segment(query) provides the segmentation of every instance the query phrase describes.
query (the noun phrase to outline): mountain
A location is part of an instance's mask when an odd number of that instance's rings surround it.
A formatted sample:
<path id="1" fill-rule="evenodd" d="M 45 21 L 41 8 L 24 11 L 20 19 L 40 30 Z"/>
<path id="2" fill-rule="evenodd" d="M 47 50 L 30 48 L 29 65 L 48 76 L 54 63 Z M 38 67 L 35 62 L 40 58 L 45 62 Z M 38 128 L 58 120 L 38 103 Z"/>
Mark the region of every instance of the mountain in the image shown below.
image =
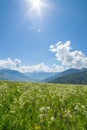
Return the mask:
<path id="1" fill-rule="evenodd" d="M 49 82 L 54 83 L 58 83 L 71 84 L 87 84 L 87 69 L 82 71 L 81 71 L 70 74 L 64 75 L 66 76 L 59 77 Z"/>
<path id="2" fill-rule="evenodd" d="M 46 78 L 50 77 L 48 76 L 53 76 L 54 74 L 55 73 L 46 72 L 42 72 L 32 73 L 34 72 L 30 73 L 22 73 L 18 71 L 14 70 L 6 69 L 0 69 L 0 80 L 5 80 L 18 81 L 26 81 L 39 82 L 45 79 Z"/>
<path id="3" fill-rule="evenodd" d="M 26 76 L 32 79 L 32 81 L 34 81 L 38 82 L 43 81 L 48 78 L 48 77 L 53 76 L 58 73 L 45 72 L 33 72 L 31 73 L 25 73 Z"/>
<path id="4" fill-rule="evenodd" d="M 68 74 L 71 74 L 76 72 L 80 72 L 80 70 L 78 69 L 71 69 L 73 68 L 69 69 L 65 71 L 58 73 L 56 73 L 56 74 L 45 79 L 44 82 L 50 82 L 56 79 L 57 78 L 64 76 Z"/>
<path id="5" fill-rule="evenodd" d="M 0 69 L 0 80 L 4 80 L 17 81 L 25 81 L 38 82 L 42 82 L 57 83 L 63 83 L 78 84 L 87 84 L 87 69 L 85 68 L 81 69 L 69 69 L 60 73 L 41 72 L 35 73 L 31 72 L 33 73 L 22 73 L 18 71 L 14 70 L 6 69 Z"/>
<path id="6" fill-rule="evenodd" d="M 0 69 L 0 80 L 5 80 L 18 81 L 29 81 L 30 80 L 31 82 L 31 79 L 25 75 L 19 72 L 19 71 L 7 69 Z"/>

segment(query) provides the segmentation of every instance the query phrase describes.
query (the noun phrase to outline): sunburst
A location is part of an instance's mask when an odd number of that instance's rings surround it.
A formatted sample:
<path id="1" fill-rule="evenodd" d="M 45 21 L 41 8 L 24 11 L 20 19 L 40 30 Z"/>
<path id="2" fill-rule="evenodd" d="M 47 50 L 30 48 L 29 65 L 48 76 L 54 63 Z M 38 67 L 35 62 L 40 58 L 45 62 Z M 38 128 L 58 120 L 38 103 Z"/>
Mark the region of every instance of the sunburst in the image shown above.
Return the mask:
<path id="1" fill-rule="evenodd" d="M 40 1 L 42 0 L 32 0 L 31 2 L 34 8 L 36 8 L 38 11 L 41 7 L 42 6 L 43 6 L 42 2 Z"/>
<path id="2" fill-rule="evenodd" d="M 41 15 L 41 9 L 48 6 L 47 5 L 46 3 L 45 3 L 41 0 L 27 0 L 27 1 L 29 5 L 29 12 L 32 13 L 33 13 L 33 12 L 38 14 Z"/>

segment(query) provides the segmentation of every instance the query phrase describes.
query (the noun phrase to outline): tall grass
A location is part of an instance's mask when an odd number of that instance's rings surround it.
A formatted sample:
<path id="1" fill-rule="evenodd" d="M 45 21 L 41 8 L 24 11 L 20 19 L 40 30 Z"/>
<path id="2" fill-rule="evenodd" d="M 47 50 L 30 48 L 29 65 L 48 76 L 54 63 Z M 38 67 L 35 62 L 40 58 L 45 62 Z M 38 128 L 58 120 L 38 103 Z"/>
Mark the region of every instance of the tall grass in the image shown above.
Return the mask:
<path id="1" fill-rule="evenodd" d="M 68 85 L 52 84 L 32 83 L 27 83 L 9 82 L 1 81 L 0 84 L 0 130 L 87 130 L 87 86 L 77 85 Z"/>

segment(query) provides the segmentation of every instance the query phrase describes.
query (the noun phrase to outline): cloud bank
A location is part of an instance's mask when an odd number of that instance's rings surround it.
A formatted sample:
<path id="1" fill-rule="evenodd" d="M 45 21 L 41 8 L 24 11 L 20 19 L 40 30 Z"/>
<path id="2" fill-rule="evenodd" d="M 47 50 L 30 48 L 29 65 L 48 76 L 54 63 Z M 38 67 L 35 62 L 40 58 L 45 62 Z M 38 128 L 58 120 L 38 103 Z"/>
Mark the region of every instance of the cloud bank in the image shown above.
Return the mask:
<path id="1" fill-rule="evenodd" d="M 4 59 L 0 60 L 0 68 L 2 69 L 6 68 L 10 69 L 14 69 L 18 68 L 21 64 L 21 60 L 17 59 L 12 60 L 11 58 L 7 58 L 6 60 L 2 60 Z"/>
<path id="2" fill-rule="evenodd" d="M 22 65 L 22 61 L 18 59 L 11 60 L 13 59 L 10 58 L 5 59 L 7 60 L 0 60 L 0 69 L 6 69 L 17 70 L 24 73 L 29 72 L 40 72 L 41 71 L 50 72 L 53 70 L 46 65 L 44 64 L 46 63 L 42 63 L 35 65 L 30 66 Z"/>
<path id="3" fill-rule="evenodd" d="M 67 42 L 63 43 L 61 41 L 59 42 L 55 45 L 50 45 L 50 51 L 54 53 L 57 61 L 61 63 L 61 67 L 66 69 L 71 68 L 79 68 L 79 69 L 83 68 L 87 68 L 87 57 L 83 52 L 76 50 L 72 51 L 71 45 L 70 41 L 65 41 Z"/>
<path id="4" fill-rule="evenodd" d="M 72 51 L 71 45 L 70 41 L 67 41 L 64 43 L 60 41 L 61 42 L 59 42 L 55 45 L 51 44 L 49 48 L 52 53 L 54 53 L 54 55 L 56 59 L 56 63 L 59 62 L 57 63 L 59 64 L 55 64 L 55 62 L 51 68 L 49 67 L 43 62 L 42 63 L 30 66 L 28 66 L 24 65 L 20 59 L 16 59 L 12 60 L 11 58 L 3 59 L 0 60 L 0 69 L 10 69 L 19 71 L 23 73 L 32 72 L 43 72 L 41 71 L 48 72 L 60 72 L 70 68 L 76 68 L 80 69 L 83 68 L 87 68 L 87 56 L 82 52 L 78 50 L 76 50 Z"/>

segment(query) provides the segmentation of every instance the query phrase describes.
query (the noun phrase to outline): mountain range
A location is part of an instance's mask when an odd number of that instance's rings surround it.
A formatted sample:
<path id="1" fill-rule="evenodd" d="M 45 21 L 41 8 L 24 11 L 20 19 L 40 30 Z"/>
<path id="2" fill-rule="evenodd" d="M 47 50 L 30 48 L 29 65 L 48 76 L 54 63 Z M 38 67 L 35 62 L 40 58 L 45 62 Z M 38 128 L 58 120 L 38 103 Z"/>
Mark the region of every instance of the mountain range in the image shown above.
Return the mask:
<path id="1" fill-rule="evenodd" d="M 78 69 L 69 69 L 62 72 L 58 73 L 55 73 L 55 75 L 49 77 L 42 81 L 45 82 L 50 82 L 60 77 L 70 74 L 81 71 Z"/>
<path id="2" fill-rule="evenodd" d="M 70 74 L 64 75 L 56 78 L 56 79 L 49 81 L 51 83 L 56 83 L 69 84 L 87 84 L 87 70 L 83 70 L 85 71 L 81 71 Z"/>
<path id="3" fill-rule="evenodd" d="M 38 72 L 34 73 L 36 72 L 32 73 L 22 73 L 18 71 L 14 70 L 6 69 L 0 69 L 0 80 L 4 80 L 15 81 L 24 81 L 35 82 L 39 82 L 51 76 L 55 75 L 55 73 L 42 72 Z"/>
<path id="4" fill-rule="evenodd" d="M 49 77 L 55 76 L 55 75 L 59 73 L 46 72 L 32 72 L 30 73 L 25 73 L 25 75 L 31 79 L 33 81 L 37 82 L 41 82 L 42 80 L 42 82 Z"/>
<path id="5" fill-rule="evenodd" d="M 72 84 L 87 84 L 87 68 L 79 69 L 71 69 L 73 68 L 69 69 L 65 71 L 59 73 L 57 72 L 58 73 L 46 72 L 38 72 L 26 73 L 22 73 L 18 71 L 14 70 L 6 69 L 0 69 L 0 80 L 4 80 L 15 81 L 21 81 L 36 82 L 42 82 L 53 83 L 57 83 Z"/>
<path id="6" fill-rule="evenodd" d="M 28 81 L 28 77 L 25 75 L 19 72 L 19 71 L 7 69 L 0 69 L 0 80 L 4 80 L 17 81 Z"/>

